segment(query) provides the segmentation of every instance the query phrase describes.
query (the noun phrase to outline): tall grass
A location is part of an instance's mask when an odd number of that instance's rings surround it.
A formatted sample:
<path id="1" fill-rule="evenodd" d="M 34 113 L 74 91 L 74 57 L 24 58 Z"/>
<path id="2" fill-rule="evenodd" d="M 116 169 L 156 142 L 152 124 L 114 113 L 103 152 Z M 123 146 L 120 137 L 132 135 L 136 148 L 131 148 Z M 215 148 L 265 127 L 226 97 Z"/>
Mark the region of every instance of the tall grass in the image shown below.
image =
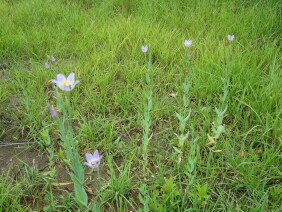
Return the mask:
<path id="1" fill-rule="evenodd" d="M 281 44 L 281 4 L 277 1 L 208 1 L 181 1 L 117 0 L 113 1 L 69 0 L 12 0 L 0 0 L 0 131 L 1 141 L 17 141 L 20 137 L 37 142 L 47 126 L 54 143 L 58 136 L 48 112 L 47 104 L 51 99 L 52 86 L 50 82 L 59 72 L 68 75 L 72 71 L 81 82 L 72 92 L 71 102 L 74 106 L 73 122 L 81 156 L 88 151 L 100 150 L 106 157 L 102 164 L 99 184 L 87 179 L 85 183 L 95 190 L 88 203 L 94 207 L 116 210 L 184 210 L 188 208 L 211 210 L 265 211 L 281 209 L 281 157 L 282 127 L 281 123 L 282 103 Z M 151 137 L 147 152 L 148 161 L 146 179 L 142 173 L 143 159 L 141 155 L 143 109 L 146 69 L 146 62 L 140 46 L 148 43 L 152 55 L 151 86 L 153 107 L 150 112 L 151 124 L 150 129 Z M 175 136 L 179 123 L 175 113 L 188 115 L 182 104 L 183 83 L 188 76 L 190 82 L 189 97 L 191 115 L 185 127 L 194 135 L 188 136 L 181 155 L 183 165 L 180 169 L 174 147 L 177 143 Z M 210 141 L 217 116 L 215 109 L 224 110 L 225 106 L 229 106 L 222 118 L 223 132 L 216 140 L 216 149 L 210 149 L 206 144 Z M 197 174 L 192 184 L 188 186 L 190 177 L 185 174 L 192 152 L 195 156 Z M 191 49 L 191 64 L 193 68 L 187 67 L 187 51 L 182 43 L 186 39 L 194 40 Z M 44 65 L 51 54 L 58 60 L 47 70 Z M 227 40 L 227 34 L 235 34 L 235 39 L 230 46 Z M 228 93 L 221 109 L 223 92 L 227 89 Z M 3 191 L 7 202 L 11 200 L 11 194 Z M 193 147 L 190 142 L 198 136 L 197 144 Z M 4 181 L 0 185 L 14 183 L 18 186 L 19 182 Z M 21 204 L 21 197 L 12 199 Z M 26 202 L 20 207 L 29 208 Z M 58 207 L 65 203 L 62 198 Z M 228 66 L 228 78 L 225 72 Z M 50 193 L 50 187 L 44 187 Z"/>

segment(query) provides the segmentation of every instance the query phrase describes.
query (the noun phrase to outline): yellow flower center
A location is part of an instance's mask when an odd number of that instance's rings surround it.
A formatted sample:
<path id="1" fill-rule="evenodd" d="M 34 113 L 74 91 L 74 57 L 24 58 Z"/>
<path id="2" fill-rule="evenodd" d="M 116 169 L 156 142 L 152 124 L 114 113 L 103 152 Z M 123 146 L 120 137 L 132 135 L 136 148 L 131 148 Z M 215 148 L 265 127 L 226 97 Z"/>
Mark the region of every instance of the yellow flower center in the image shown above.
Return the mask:
<path id="1" fill-rule="evenodd" d="M 60 84 L 65 87 L 69 87 L 71 84 L 72 83 L 68 80 L 65 80 Z"/>
<path id="2" fill-rule="evenodd" d="M 95 165 L 99 162 L 96 160 L 92 160 L 91 163 L 93 165 Z"/>

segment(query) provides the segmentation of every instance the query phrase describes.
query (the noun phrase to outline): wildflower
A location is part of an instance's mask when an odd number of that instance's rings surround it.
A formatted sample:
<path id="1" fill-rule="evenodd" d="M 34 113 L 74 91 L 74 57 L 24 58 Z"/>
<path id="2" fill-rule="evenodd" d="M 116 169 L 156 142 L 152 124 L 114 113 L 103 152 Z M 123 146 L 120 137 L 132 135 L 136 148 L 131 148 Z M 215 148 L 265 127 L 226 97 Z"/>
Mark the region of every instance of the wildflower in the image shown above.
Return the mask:
<path id="1" fill-rule="evenodd" d="M 48 106 L 48 107 L 51 115 L 53 119 L 57 119 L 58 117 L 58 115 L 56 111 L 53 106 L 52 107 L 49 103 Z"/>
<path id="2" fill-rule="evenodd" d="M 192 44 L 192 40 L 185 40 L 184 43 L 184 44 L 188 49 Z"/>
<path id="3" fill-rule="evenodd" d="M 50 66 L 46 61 L 45 66 L 47 70 L 48 68 L 49 70 Z"/>
<path id="4" fill-rule="evenodd" d="M 61 90 L 66 91 L 71 91 L 75 86 L 75 85 L 79 83 L 79 80 L 74 81 L 74 73 L 71 73 L 67 78 L 62 74 L 58 74 L 57 76 L 57 80 L 52 80 L 52 82 L 56 84 Z"/>
<path id="5" fill-rule="evenodd" d="M 146 45 L 144 46 L 142 46 L 141 49 L 143 53 L 146 53 L 148 50 L 148 46 Z"/>
<path id="6" fill-rule="evenodd" d="M 229 33 L 227 37 L 229 41 L 233 41 L 235 37 L 234 35 L 229 35 Z"/>
<path id="7" fill-rule="evenodd" d="M 87 162 L 84 162 L 84 165 L 86 165 L 93 169 L 96 168 L 98 168 L 100 166 L 101 160 L 103 157 L 103 155 L 100 155 L 98 151 L 99 150 L 95 150 L 94 154 L 93 155 L 89 153 L 86 153 L 85 155 Z"/>
<path id="8" fill-rule="evenodd" d="M 56 60 L 52 54 L 51 59 L 51 61 L 53 62 L 57 61 Z"/>

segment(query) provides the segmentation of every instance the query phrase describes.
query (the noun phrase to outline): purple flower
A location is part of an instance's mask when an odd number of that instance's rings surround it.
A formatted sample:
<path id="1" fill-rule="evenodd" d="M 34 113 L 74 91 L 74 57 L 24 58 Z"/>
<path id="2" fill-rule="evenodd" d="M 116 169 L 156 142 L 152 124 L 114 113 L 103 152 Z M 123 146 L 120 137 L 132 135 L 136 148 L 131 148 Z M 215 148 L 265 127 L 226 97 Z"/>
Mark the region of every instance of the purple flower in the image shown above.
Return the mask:
<path id="1" fill-rule="evenodd" d="M 58 117 L 58 115 L 56 111 L 53 106 L 52 107 L 49 103 L 48 106 L 48 107 L 51 115 L 53 119 L 57 119 Z"/>
<path id="2" fill-rule="evenodd" d="M 48 68 L 49 70 L 50 66 L 46 61 L 45 66 L 47 70 Z"/>
<path id="3" fill-rule="evenodd" d="M 57 61 L 56 60 L 52 54 L 51 59 L 51 61 L 53 62 Z"/>
<path id="4" fill-rule="evenodd" d="M 85 155 L 87 162 L 84 162 L 84 165 L 86 165 L 93 169 L 96 168 L 98 168 L 101 162 L 101 160 L 103 157 L 103 155 L 99 155 L 98 149 L 97 151 L 96 149 L 93 155 L 89 153 L 86 153 Z"/>
<path id="5" fill-rule="evenodd" d="M 141 49 L 143 53 L 146 53 L 148 50 L 148 46 L 146 45 L 144 46 L 142 46 Z"/>
<path id="6" fill-rule="evenodd" d="M 184 44 L 188 49 L 192 44 L 192 40 L 185 40 L 184 43 Z"/>
<path id="7" fill-rule="evenodd" d="M 233 41 L 235 37 L 234 35 L 229 35 L 229 33 L 227 37 L 229 41 Z"/>
<path id="8" fill-rule="evenodd" d="M 62 74 L 58 74 L 57 76 L 57 80 L 52 80 L 52 82 L 56 84 L 61 90 L 66 91 L 71 91 L 75 86 L 75 85 L 79 83 L 79 80 L 74 81 L 74 73 L 71 73 L 67 78 Z"/>

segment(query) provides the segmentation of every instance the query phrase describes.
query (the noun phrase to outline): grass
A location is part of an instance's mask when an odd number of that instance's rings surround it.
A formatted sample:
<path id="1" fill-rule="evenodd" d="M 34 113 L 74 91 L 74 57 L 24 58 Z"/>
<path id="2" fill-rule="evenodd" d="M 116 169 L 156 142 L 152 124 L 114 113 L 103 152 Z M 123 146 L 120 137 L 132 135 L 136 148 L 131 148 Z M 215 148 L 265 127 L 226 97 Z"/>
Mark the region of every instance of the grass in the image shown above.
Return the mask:
<path id="1" fill-rule="evenodd" d="M 71 93 L 71 102 L 74 109 L 73 125 L 82 163 L 84 154 L 98 149 L 104 156 L 99 172 L 87 173 L 89 168 L 85 167 L 89 199 L 89 208 L 114 211 L 184 211 L 188 210 L 251 211 L 281 211 L 282 179 L 281 175 L 282 109 L 281 38 L 281 5 L 276 1 L 207 1 L 151 1 L 121 0 L 111 1 L 71 0 L 12 0 L 0 0 L 0 118 L 0 142 L 34 141 L 44 155 L 49 146 L 42 142 L 42 133 L 49 131 L 51 138 L 55 164 L 60 164 L 60 142 L 56 125 L 50 116 L 47 105 L 54 102 L 52 95 L 54 85 L 50 82 L 59 72 L 67 75 L 73 71 L 80 82 Z M 57 180 L 41 173 L 39 168 L 26 166 L 18 180 L 11 171 L 0 177 L 0 189 L 2 210 L 23 210 L 43 208 L 47 211 L 77 209 L 72 188 L 67 189 L 62 196 L 53 185 Z M 147 62 L 141 50 L 141 45 L 149 45 L 149 51 L 152 55 L 151 85 L 153 108 L 149 111 L 151 120 L 148 150 L 148 161 L 144 163 L 142 150 L 143 122 L 147 101 L 144 91 L 149 87 L 146 82 Z M 208 134 L 214 137 L 213 124 L 218 117 L 214 108 L 223 109 L 227 105 L 222 124 L 225 130 L 216 140 L 216 145 L 208 146 Z M 183 84 L 187 78 L 190 83 L 188 98 L 190 103 L 187 108 L 183 106 Z M 184 131 L 180 132 L 179 121 L 175 112 L 186 117 L 191 109 L 191 114 Z M 191 65 L 187 64 L 187 50 L 183 44 L 185 39 L 194 40 L 191 49 Z M 181 147 L 175 134 L 188 133 L 190 134 Z M 235 39 L 231 44 L 226 40 L 227 34 L 235 34 Z M 47 58 L 53 54 L 57 62 L 51 63 Z M 51 67 L 48 71 L 43 64 L 48 61 Z M 222 101 L 224 92 L 228 92 L 226 98 Z M 26 193 L 31 197 L 27 202 Z M 31 174 L 39 177 L 32 179 Z M 6 147 L 0 147 L 4 152 Z"/>

